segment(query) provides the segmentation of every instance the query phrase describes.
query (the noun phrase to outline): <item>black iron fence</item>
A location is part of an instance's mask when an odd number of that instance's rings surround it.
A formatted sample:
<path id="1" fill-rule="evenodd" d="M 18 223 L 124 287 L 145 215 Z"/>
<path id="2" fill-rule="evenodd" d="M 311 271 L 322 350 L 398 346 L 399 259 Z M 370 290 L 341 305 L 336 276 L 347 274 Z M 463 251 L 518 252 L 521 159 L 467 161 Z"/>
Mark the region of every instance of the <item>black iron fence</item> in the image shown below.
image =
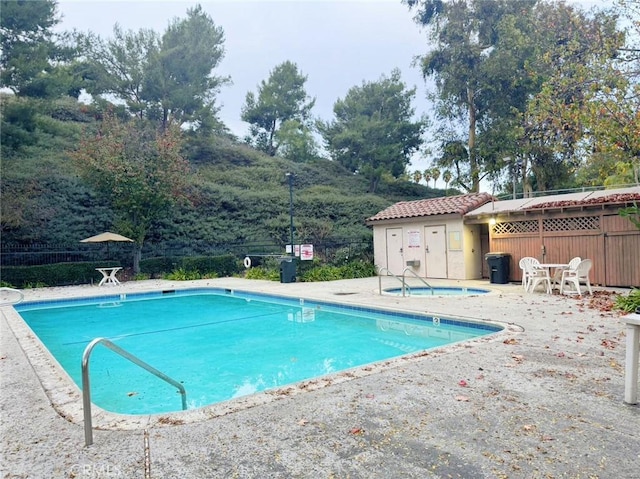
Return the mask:
<path id="1" fill-rule="evenodd" d="M 35 266 L 62 263 L 114 261 L 126 267 L 131 266 L 135 246 L 131 243 L 110 242 L 87 244 L 80 243 L 60 244 L 0 244 L 0 266 Z M 143 246 L 141 259 L 162 258 L 180 258 L 194 256 L 215 256 L 231 254 L 241 259 L 247 255 L 257 257 L 286 255 L 284 246 L 268 242 L 214 244 L 199 242 L 167 242 L 160 244 L 147 243 Z M 372 241 L 357 239 L 338 239 L 313 245 L 314 258 L 327 263 L 346 261 L 352 258 L 373 253 Z"/>

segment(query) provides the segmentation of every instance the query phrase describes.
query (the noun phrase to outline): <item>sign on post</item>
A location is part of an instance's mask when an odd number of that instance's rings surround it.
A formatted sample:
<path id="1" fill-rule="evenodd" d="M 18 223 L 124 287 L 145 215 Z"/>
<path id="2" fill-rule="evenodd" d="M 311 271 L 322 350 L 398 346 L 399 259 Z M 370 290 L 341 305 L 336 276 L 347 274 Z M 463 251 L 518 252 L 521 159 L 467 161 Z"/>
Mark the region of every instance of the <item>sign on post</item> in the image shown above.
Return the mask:
<path id="1" fill-rule="evenodd" d="M 311 244 L 305 244 L 300 246 L 300 259 L 303 260 L 313 260 L 313 245 Z"/>

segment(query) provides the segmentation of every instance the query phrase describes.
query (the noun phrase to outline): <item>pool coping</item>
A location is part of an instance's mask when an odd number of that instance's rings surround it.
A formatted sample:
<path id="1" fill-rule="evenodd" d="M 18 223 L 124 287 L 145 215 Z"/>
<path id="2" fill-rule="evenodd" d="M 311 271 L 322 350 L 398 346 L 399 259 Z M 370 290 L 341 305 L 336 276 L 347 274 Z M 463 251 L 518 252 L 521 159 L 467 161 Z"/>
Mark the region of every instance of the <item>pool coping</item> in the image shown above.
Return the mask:
<path id="1" fill-rule="evenodd" d="M 402 356 L 364 365 L 236 398 L 184 411 L 139 415 L 129 415 L 109 412 L 92 403 L 93 428 L 100 430 L 139 430 L 147 428 L 195 423 L 273 402 L 286 397 L 296 395 L 396 368 L 432 355 L 439 355 L 465 348 L 475 344 L 497 341 L 505 334 L 520 331 L 519 325 L 503 324 L 494 321 L 457 316 L 454 318 L 443 318 L 457 323 L 490 325 L 501 329 L 489 334 Z M 80 424 L 84 422 L 81 390 L 13 307 L 9 306 L 2 308 L 9 326 L 36 374 L 53 408 L 62 417 L 73 424 Z M 235 289 L 251 295 L 267 296 L 308 301 L 314 303 L 334 305 L 356 309 L 425 317 L 429 316 L 409 309 L 374 307 L 300 297 L 284 293 L 274 294 Z M 79 295 L 75 298 L 78 302 L 118 297 L 123 293 L 99 295 Z M 194 287 L 185 283 L 174 288 L 182 291 L 211 290 L 225 290 L 229 288 L 209 287 Z M 125 294 L 157 297 L 163 291 L 152 288 L 148 291 L 130 292 Z M 61 298 L 52 300 L 26 300 L 26 304 L 63 302 L 68 299 Z"/>

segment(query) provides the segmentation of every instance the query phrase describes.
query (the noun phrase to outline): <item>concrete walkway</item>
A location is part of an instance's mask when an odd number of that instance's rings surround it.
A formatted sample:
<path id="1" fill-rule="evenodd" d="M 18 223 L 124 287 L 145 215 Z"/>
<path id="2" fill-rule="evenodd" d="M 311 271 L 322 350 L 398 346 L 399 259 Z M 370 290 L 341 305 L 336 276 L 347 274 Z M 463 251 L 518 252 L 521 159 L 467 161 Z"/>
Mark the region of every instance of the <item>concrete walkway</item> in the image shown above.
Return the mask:
<path id="1" fill-rule="evenodd" d="M 120 425 L 113 415 L 96 416 L 93 446 L 85 447 L 78 390 L 69 385 L 47 358 L 11 307 L 0 308 L 1 344 L 1 478 L 152 478 L 156 479 L 255 478 L 590 478 L 632 479 L 640 477 L 640 407 L 624 404 L 624 329 L 616 313 L 588 308 L 589 299 L 523 293 L 518 285 L 490 285 L 486 282 L 439 282 L 446 285 L 493 288 L 492 294 L 470 297 L 395 297 L 378 294 L 378 278 L 320 283 L 285 284 L 225 278 L 192 282 L 146 281 L 125 283 L 111 288 L 92 286 L 24 290 L 26 300 L 45 299 L 202 286 L 222 287 L 402 310 L 497 321 L 506 325 L 505 331 L 490 337 L 291 386 L 192 412 L 143 418 L 137 422 L 123 417 Z M 394 287 L 391 277 L 383 279 L 385 287 Z"/>

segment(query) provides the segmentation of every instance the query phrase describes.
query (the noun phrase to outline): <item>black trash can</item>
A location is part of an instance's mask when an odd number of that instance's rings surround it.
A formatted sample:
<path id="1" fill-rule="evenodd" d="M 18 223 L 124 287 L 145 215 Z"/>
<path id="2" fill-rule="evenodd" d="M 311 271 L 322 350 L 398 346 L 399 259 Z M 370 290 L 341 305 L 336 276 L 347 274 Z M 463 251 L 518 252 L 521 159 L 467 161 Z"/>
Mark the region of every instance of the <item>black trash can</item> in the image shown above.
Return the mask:
<path id="1" fill-rule="evenodd" d="M 499 284 L 506 284 L 509 282 L 510 254 L 498 252 L 488 253 L 485 256 L 485 260 L 487 261 L 489 269 L 490 283 Z"/>
<path id="2" fill-rule="evenodd" d="M 296 281 L 296 263 L 293 257 L 286 257 L 280 259 L 280 283 L 292 283 Z"/>

